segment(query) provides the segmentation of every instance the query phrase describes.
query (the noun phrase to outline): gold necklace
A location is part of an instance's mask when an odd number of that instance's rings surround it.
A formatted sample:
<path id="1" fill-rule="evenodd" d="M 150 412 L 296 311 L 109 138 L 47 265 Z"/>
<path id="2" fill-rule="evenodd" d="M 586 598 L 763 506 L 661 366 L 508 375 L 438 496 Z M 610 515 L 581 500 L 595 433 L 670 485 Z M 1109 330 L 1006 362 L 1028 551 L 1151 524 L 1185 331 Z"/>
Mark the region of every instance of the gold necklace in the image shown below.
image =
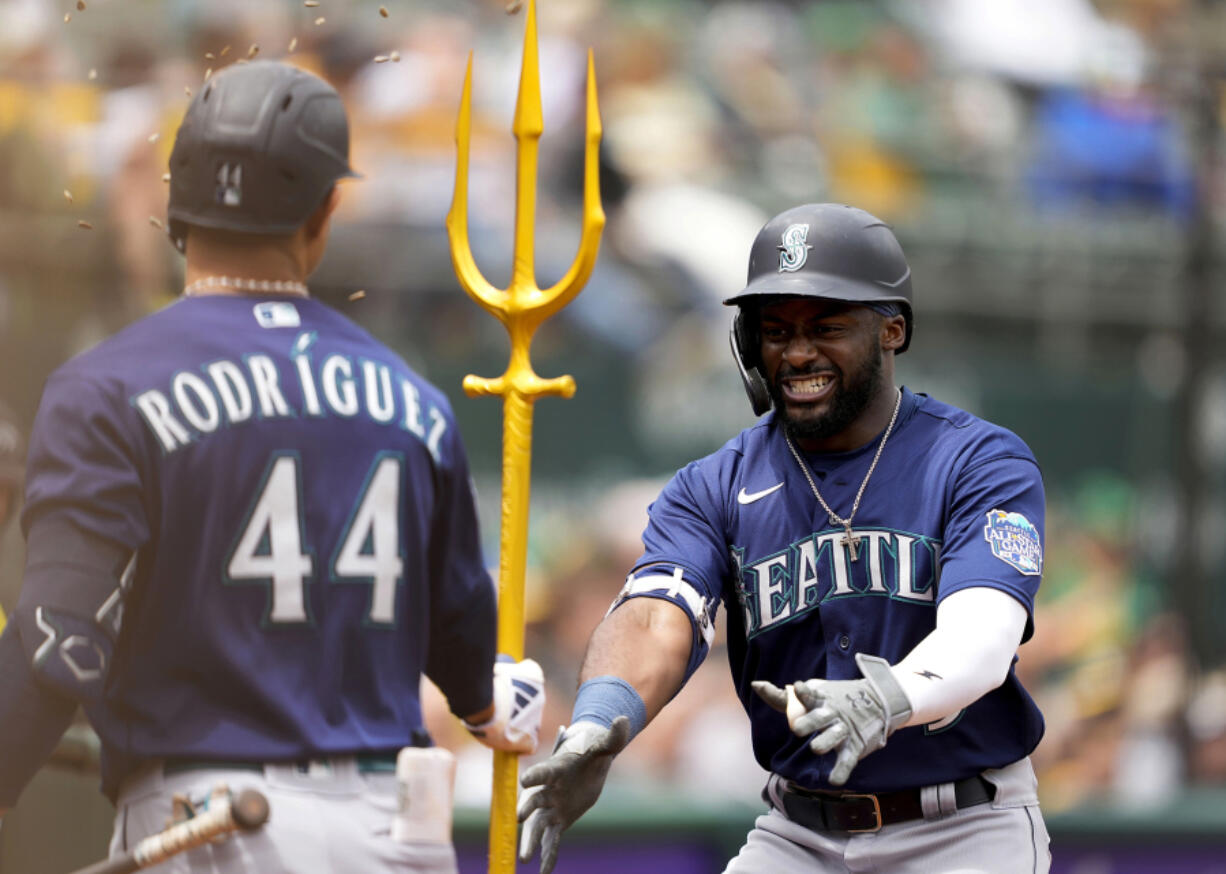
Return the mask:
<path id="1" fill-rule="evenodd" d="M 832 524 L 838 524 L 844 527 L 845 533 L 841 541 L 844 546 L 848 548 L 853 562 L 858 560 L 858 553 L 861 537 L 852 532 L 851 523 L 858 509 L 867 485 L 878 463 L 896 421 L 901 404 L 902 394 L 899 388 L 891 419 L 882 436 L 875 455 L 855 497 L 850 514 L 845 518 L 841 517 L 832 510 L 820 493 L 806 463 L 794 445 L 785 427 L 784 435 L 788 448 L 821 506 L 827 513 Z"/>

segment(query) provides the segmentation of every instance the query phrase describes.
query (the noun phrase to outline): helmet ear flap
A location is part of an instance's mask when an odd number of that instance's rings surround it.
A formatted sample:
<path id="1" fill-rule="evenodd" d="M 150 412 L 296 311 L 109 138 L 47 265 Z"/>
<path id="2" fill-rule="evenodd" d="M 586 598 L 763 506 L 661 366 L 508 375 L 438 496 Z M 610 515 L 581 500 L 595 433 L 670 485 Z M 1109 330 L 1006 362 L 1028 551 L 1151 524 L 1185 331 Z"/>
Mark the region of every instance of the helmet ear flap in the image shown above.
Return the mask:
<path id="1" fill-rule="evenodd" d="M 730 334 L 730 345 L 741 376 L 746 393 L 750 401 L 755 416 L 760 416 L 771 408 L 772 403 L 766 380 L 759 367 L 757 354 L 758 344 L 756 327 L 752 318 L 748 318 L 743 309 L 739 308 L 733 319 Z"/>

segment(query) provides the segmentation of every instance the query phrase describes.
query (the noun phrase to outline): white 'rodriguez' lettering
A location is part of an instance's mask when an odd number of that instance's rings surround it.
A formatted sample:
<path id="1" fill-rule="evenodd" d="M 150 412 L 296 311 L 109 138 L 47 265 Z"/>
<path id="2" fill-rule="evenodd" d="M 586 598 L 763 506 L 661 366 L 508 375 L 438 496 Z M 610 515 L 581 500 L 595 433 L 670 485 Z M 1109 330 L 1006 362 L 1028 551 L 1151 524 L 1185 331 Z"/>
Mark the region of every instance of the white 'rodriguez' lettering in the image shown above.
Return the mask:
<path id="1" fill-rule="evenodd" d="M 224 406 L 229 422 L 235 424 L 247 420 L 253 412 L 252 395 L 241 369 L 231 361 L 219 360 L 209 365 L 206 369 Z"/>
<path id="2" fill-rule="evenodd" d="M 175 418 L 165 395 L 155 389 L 150 389 L 136 396 L 132 402 L 141 413 L 166 453 L 170 453 L 191 441 L 191 436 L 185 427 Z"/>
<path id="3" fill-rule="evenodd" d="M 281 389 L 281 373 L 274 359 L 263 353 L 244 357 L 245 367 L 224 358 L 202 366 L 203 376 L 184 370 L 173 375 L 168 392 L 151 388 L 133 395 L 130 400 L 166 454 L 175 451 L 223 427 L 251 421 L 257 412 L 262 420 L 297 416 Z M 301 389 L 303 413 L 317 419 L 332 413 L 349 418 L 363 412 L 375 424 L 393 426 L 412 434 L 423 443 L 434 458 L 438 459 L 448 421 L 442 410 L 432 404 L 423 407 L 419 387 L 386 364 L 363 358 L 358 375 L 352 360 L 343 354 L 330 354 L 316 371 L 310 352 L 316 338 L 311 332 L 300 335 L 291 352 L 292 371 Z"/>
<path id="4" fill-rule="evenodd" d="M 172 384 L 175 400 L 182 415 L 198 431 L 209 434 L 216 429 L 220 422 L 220 414 L 217 401 L 207 383 L 197 375 L 189 372 L 179 372 L 174 378 Z"/>
<path id="5" fill-rule="evenodd" d="M 342 416 L 351 417 L 359 411 L 355 385 L 352 374 L 352 364 L 346 356 L 332 355 L 325 360 L 321 372 L 321 379 L 325 399 L 333 411 Z"/>

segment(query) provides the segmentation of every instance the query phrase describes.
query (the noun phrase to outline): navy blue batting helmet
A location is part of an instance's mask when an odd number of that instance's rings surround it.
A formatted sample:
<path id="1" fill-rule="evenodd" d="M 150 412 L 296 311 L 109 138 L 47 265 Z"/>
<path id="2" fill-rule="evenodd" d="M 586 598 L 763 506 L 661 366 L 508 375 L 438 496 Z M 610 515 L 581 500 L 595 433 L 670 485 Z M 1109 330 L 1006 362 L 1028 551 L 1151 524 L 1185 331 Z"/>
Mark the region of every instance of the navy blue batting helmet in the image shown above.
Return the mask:
<path id="1" fill-rule="evenodd" d="M 889 225 L 864 210 L 838 203 L 804 204 L 782 212 L 766 223 L 756 236 L 750 252 L 747 286 L 723 302 L 739 307 L 730 336 L 732 349 L 756 415 L 767 411 L 771 403 L 764 378 L 759 368 L 755 305 L 765 299 L 796 296 L 822 298 L 867 305 L 885 314 L 900 313 L 906 318 L 905 339 L 897 354 L 909 347 L 913 326 L 911 272 L 901 247 Z"/>
<path id="2" fill-rule="evenodd" d="M 331 85 L 311 73 L 281 62 L 261 61 L 231 65 L 213 76 L 193 98 L 178 131 L 170 160 L 169 232 L 173 242 L 182 251 L 189 225 L 259 234 L 292 233 L 316 210 L 339 178 L 358 176 L 349 165 L 349 127 L 341 97 Z"/>

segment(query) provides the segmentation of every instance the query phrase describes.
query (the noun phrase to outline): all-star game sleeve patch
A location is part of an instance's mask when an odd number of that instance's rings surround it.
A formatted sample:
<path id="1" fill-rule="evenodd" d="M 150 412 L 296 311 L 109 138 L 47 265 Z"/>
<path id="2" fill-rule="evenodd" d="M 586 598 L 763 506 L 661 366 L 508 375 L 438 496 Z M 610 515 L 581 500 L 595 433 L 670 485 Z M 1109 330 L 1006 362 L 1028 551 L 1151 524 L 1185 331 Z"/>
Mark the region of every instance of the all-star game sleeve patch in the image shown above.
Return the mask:
<path id="1" fill-rule="evenodd" d="M 1038 531 L 1025 516 L 1019 513 L 993 509 L 986 514 L 987 523 L 984 529 L 984 537 L 996 557 L 1026 575 L 1040 575 L 1042 568 L 1042 547 Z"/>

